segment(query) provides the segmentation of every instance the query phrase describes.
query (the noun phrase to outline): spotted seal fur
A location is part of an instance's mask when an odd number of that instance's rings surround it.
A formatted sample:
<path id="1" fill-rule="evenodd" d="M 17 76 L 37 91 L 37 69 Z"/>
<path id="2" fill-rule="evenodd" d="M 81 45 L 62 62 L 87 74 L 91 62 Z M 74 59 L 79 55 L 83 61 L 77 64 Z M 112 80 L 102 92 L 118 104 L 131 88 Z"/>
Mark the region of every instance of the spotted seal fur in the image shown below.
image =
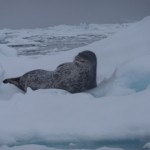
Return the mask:
<path id="1" fill-rule="evenodd" d="M 91 51 L 87 50 L 82 52 L 81 52 L 77 55 L 73 61 L 73 62 L 64 63 L 60 65 L 53 71 L 48 71 L 40 69 L 30 71 L 19 77 L 6 79 L 2 82 L 4 83 L 8 83 L 13 84 L 25 92 L 27 92 L 27 88 L 30 87 L 32 90 L 45 89 L 53 88 L 58 89 L 62 89 L 67 91 L 71 93 L 76 93 L 85 91 L 96 87 L 97 86 L 96 79 L 97 63 L 97 59 L 95 53 Z"/>

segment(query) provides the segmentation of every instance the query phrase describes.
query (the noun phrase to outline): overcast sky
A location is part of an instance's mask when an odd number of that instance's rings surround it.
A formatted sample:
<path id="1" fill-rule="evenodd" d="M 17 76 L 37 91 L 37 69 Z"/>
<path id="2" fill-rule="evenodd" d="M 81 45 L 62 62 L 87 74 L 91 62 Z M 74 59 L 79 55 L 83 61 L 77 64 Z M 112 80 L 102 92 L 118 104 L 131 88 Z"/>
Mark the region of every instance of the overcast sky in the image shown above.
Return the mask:
<path id="1" fill-rule="evenodd" d="M 106 23 L 115 23 L 130 22 L 142 19 L 144 17 L 150 15 L 150 0 L 0 0 L 0 29 L 7 28 L 32 28 L 45 27 L 57 25 L 62 24 L 66 24 L 77 25 L 81 23 L 99 23 L 97 24 Z"/>

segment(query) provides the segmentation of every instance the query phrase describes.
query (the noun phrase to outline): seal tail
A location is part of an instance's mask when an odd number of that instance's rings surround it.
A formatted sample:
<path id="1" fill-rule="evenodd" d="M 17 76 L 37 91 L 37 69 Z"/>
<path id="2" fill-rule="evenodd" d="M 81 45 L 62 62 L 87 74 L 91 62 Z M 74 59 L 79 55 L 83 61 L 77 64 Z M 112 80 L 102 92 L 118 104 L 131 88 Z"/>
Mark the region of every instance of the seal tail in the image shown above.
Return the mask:
<path id="1" fill-rule="evenodd" d="M 3 80 L 4 85 L 5 84 L 9 83 L 15 85 L 16 86 L 23 91 L 26 92 L 26 91 L 20 84 L 20 77 L 15 77 L 17 78 L 10 78 Z"/>

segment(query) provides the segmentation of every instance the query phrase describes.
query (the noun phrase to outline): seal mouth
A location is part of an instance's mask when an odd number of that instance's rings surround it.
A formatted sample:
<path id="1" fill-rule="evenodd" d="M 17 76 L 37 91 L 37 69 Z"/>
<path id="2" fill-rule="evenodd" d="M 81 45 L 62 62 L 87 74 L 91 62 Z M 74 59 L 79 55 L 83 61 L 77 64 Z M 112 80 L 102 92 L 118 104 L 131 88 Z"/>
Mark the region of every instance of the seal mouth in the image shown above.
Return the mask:
<path id="1" fill-rule="evenodd" d="M 79 63 L 84 63 L 86 61 L 78 55 L 75 57 L 75 61 Z"/>

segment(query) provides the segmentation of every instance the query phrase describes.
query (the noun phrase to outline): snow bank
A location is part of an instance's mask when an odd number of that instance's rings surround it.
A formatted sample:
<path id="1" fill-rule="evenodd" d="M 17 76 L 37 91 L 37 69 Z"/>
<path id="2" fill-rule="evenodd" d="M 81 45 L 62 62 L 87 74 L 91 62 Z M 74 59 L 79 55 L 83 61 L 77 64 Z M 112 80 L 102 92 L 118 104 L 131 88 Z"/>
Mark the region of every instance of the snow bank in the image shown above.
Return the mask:
<path id="1" fill-rule="evenodd" d="M 30 140 L 34 138 L 34 140 L 43 140 L 49 141 L 54 140 L 66 140 L 70 139 L 74 141 L 74 140 L 79 139 L 83 140 L 85 139 L 89 140 L 118 139 L 124 139 L 128 137 L 136 138 L 137 136 L 142 137 L 150 134 L 149 117 L 148 115 L 150 112 L 149 106 L 150 102 L 149 103 L 150 90 L 127 96 L 113 97 L 105 97 L 98 100 L 87 94 L 77 94 L 73 96 L 70 94 L 64 94 L 60 93 L 55 94 L 53 90 L 41 90 L 33 93 L 30 89 L 26 95 L 21 94 L 17 94 L 9 101 L 1 101 L 0 110 L 1 126 L 0 130 L 0 134 L 1 144 L 15 144 L 18 140 L 21 142 Z"/>
<path id="2" fill-rule="evenodd" d="M 0 132 L 1 145 L 6 144 L 7 145 L 17 144 L 18 142 L 22 143 L 34 140 L 34 142 L 42 141 L 41 142 L 48 141 L 46 142 L 55 141 L 66 141 L 91 140 L 104 140 L 134 138 L 138 137 L 143 138 L 150 134 L 150 123 L 148 114 L 150 113 L 149 103 L 150 90 L 146 90 L 142 92 L 128 96 L 112 97 L 104 97 L 98 100 L 93 98 L 90 94 L 78 94 L 72 95 L 68 93 L 56 93 L 57 90 L 43 90 L 35 91 L 34 93 L 30 90 L 27 91 L 29 92 L 25 95 L 17 93 L 10 101 L 1 101 L 0 110 L 1 125 Z"/>
<path id="3" fill-rule="evenodd" d="M 11 85 L 0 85 L 0 92 L 2 93 L 0 97 L 0 116 L 1 120 L 0 127 L 0 145 L 2 145 L 1 149 L 17 149 L 18 147 L 10 148 L 6 146 L 12 146 L 34 144 L 43 143 L 40 145 L 47 145 L 51 143 L 77 143 L 84 142 L 88 143 L 94 141 L 126 140 L 127 139 L 131 140 L 136 139 L 143 140 L 140 146 L 142 148 L 145 143 L 145 139 L 150 138 L 150 121 L 149 117 L 150 111 L 149 107 L 150 103 L 149 99 L 150 95 L 150 40 L 149 42 L 150 36 L 150 17 L 148 17 L 137 23 L 136 23 L 105 40 L 93 43 L 93 44 L 67 52 L 62 52 L 57 55 L 32 58 L 14 56 L 5 58 L 0 55 L 1 59 L 1 64 L 5 71 L 4 78 L 21 75 L 27 71 L 39 68 L 53 70 L 61 63 L 72 60 L 77 53 L 83 50 L 88 49 L 93 51 L 97 54 L 98 62 L 97 75 L 98 87 L 95 89 L 85 93 L 71 94 L 65 91 L 53 89 L 33 91 L 29 88 L 27 94 L 23 94 L 15 87 Z M 109 146 L 104 144 L 100 150 L 109 149 L 103 146 Z M 30 148 L 22 146 L 21 149 L 28 149 Z M 47 149 L 44 146 L 43 149 Z"/>
<path id="4" fill-rule="evenodd" d="M 111 37 L 101 41 L 102 42 L 96 42 L 86 47 L 84 47 L 84 49 L 88 49 L 93 50 L 96 54 L 98 58 L 98 82 L 101 82 L 102 78 L 106 78 L 109 79 L 112 75 L 115 70 L 116 70 L 116 76 L 115 87 L 114 87 L 110 89 L 114 90 L 114 95 L 117 89 L 117 91 L 121 88 L 125 88 L 132 89 L 135 91 L 139 91 L 144 89 L 147 88 L 150 83 L 150 40 L 149 42 L 150 36 L 150 30 L 148 29 L 150 25 L 150 17 L 147 17 L 140 22 L 134 24 Z M 110 90 L 108 94 L 106 90 L 106 94 L 110 95 L 110 91 L 113 94 Z M 129 89 L 129 94 L 132 93 Z M 127 94 L 126 91 L 128 90 L 125 90 L 125 94 Z M 83 49 L 83 48 L 80 48 L 80 50 Z"/>

